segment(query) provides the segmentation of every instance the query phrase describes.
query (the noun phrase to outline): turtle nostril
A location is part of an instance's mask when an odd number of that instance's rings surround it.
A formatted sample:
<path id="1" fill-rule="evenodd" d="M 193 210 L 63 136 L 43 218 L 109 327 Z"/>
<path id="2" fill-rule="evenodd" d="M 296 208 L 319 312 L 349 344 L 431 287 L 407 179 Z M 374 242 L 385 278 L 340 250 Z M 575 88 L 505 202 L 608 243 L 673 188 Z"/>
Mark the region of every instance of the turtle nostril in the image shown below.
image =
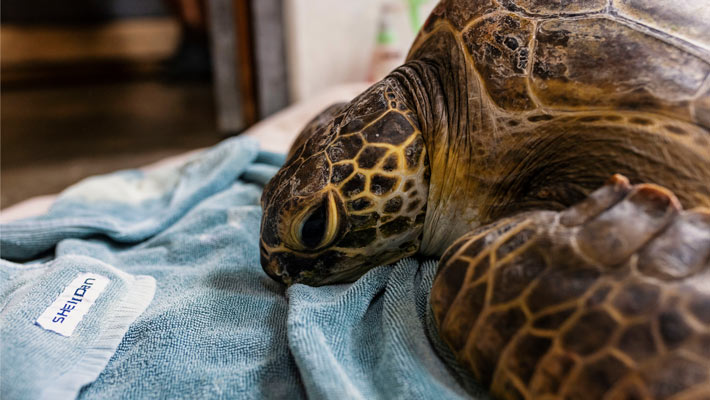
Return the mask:
<path id="1" fill-rule="evenodd" d="M 275 265 L 269 263 L 268 259 L 263 256 L 261 257 L 262 267 L 262 268 L 267 275 L 274 280 L 280 283 L 285 284 L 282 275 L 278 274 L 276 271 Z"/>
<path id="2" fill-rule="evenodd" d="M 274 280 L 280 283 L 284 283 L 281 275 L 277 273 L 275 264 L 270 262 L 270 258 L 268 257 L 268 253 L 262 243 L 260 243 L 260 261 L 262 268 L 267 275 Z"/>
<path id="3" fill-rule="evenodd" d="M 267 265 L 266 265 L 261 264 L 263 269 L 269 277 L 276 281 L 280 283 L 285 284 L 285 283 L 282 278 L 282 276 L 274 272 L 272 268 L 271 268 Z"/>

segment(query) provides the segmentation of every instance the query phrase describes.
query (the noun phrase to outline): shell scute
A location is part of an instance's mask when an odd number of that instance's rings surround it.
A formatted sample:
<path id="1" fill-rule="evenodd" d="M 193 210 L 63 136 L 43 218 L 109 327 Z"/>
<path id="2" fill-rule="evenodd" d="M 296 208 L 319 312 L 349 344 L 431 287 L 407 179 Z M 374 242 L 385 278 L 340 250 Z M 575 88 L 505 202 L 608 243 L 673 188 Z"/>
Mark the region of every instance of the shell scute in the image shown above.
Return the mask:
<path id="1" fill-rule="evenodd" d="M 583 19 L 556 19 L 543 22 L 537 27 L 535 58 L 532 70 L 531 86 L 535 95 L 545 106 L 565 109 L 586 108 L 607 108 L 655 111 L 693 121 L 689 105 L 693 100 L 710 72 L 710 64 L 700 58 L 666 42 L 605 17 L 594 17 Z"/>
<path id="2" fill-rule="evenodd" d="M 529 14 L 542 15 L 579 14 L 597 12 L 604 10 L 607 5 L 607 0 L 561 0 L 557 1 L 541 0 L 501 0 L 503 6 L 512 11 L 521 11 Z"/>
<path id="3" fill-rule="evenodd" d="M 614 13 L 667 34 L 672 37 L 683 39 L 701 48 L 710 53 L 710 24 L 706 23 L 710 20 L 710 8 L 707 2 L 701 1 L 693 1 L 663 2 L 656 0 L 614 0 L 613 5 Z"/>
<path id="4" fill-rule="evenodd" d="M 462 39 L 467 49 L 474 61 L 475 67 L 481 76 L 490 97 L 499 107 L 510 110 L 520 111 L 535 108 L 535 104 L 529 95 L 527 88 L 527 69 L 530 53 L 529 45 L 534 31 L 534 26 L 531 21 L 513 14 L 496 14 L 485 18 L 475 23 L 462 34 Z"/>
<path id="5" fill-rule="evenodd" d="M 498 8 L 498 5 L 492 0 L 479 0 L 475 1 L 463 0 L 443 0 L 434 9 L 425 23 L 422 30 L 424 32 L 430 32 L 435 26 L 437 21 L 444 19 L 449 21 L 457 30 L 461 30 L 470 20 L 481 16 Z"/>

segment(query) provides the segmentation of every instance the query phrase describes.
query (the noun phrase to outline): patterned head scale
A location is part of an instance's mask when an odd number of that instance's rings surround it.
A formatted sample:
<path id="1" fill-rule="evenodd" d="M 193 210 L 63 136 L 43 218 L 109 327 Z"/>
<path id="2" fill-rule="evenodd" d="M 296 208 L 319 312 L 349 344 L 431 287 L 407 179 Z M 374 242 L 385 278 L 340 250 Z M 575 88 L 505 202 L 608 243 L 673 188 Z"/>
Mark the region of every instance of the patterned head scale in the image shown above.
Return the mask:
<path id="1" fill-rule="evenodd" d="M 285 165 L 266 187 L 262 199 L 264 212 L 261 229 L 261 263 L 265 271 L 274 278 L 289 284 L 299 282 L 315 285 L 354 280 L 371 267 L 393 261 L 415 252 L 419 246 L 425 213 L 428 190 L 428 166 L 424 143 L 416 116 L 411 112 L 392 79 L 385 79 L 346 105 L 336 105 L 326 110 L 303 130 L 294 144 Z"/>

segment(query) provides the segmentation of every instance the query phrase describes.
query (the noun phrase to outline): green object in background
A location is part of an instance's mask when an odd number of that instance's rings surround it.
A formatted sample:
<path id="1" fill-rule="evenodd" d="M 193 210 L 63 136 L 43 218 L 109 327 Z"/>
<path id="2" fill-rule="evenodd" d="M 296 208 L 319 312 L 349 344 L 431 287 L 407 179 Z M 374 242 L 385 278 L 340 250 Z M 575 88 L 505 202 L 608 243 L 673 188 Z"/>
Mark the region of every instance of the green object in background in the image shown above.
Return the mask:
<path id="1" fill-rule="evenodd" d="M 406 0 L 409 6 L 410 20 L 414 34 L 418 32 L 422 24 L 419 11 L 420 6 L 428 0 Z"/>
<path id="2" fill-rule="evenodd" d="M 377 44 L 380 45 L 389 45 L 394 43 L 396 38 L 395 32 L 390 28 L 388 27 L 384 27 L 386 28 L 382 29 L 378 32 L 377 39 Z"/>

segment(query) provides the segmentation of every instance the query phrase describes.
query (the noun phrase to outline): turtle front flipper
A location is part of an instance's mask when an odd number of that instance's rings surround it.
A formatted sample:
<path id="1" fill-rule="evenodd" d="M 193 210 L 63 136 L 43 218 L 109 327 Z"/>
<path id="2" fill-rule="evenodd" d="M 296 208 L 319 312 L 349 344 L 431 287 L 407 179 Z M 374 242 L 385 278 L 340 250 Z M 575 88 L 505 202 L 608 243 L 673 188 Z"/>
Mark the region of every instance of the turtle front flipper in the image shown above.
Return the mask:
<path id="1" fill-rule="evenodd" d="M 442 257 L 431 295 L 431 304 L 439 334 L 474 377 L 499 398 L 563 398 L 586 399 L 617 398 L 710 398 L 710 209 L 684 211 L 672 192 L 655 185 L 630 185 L 624 177 L 617 175 L 578 205 L 561 212 L 544 211 L 524 213 L 475 230 L 452 245 Z"/>

